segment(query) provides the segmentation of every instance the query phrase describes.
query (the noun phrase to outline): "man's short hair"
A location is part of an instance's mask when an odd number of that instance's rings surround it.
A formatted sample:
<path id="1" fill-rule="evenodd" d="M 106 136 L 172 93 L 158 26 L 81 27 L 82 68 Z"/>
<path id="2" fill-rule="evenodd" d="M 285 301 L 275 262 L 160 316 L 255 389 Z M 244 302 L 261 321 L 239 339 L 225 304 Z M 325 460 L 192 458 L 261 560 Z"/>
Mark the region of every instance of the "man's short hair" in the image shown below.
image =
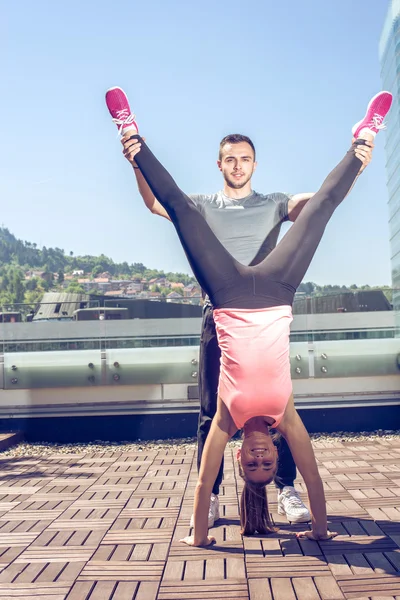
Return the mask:
<path id="1" fill-rule="evenodd" d="M 244 135 L 240 134 L 229 134 L 222 139 L 220 143 L 219 152 L 219 160 L 223 159 L 222 158 L 222 151 L 223 147 L 227 144 L 235 144 L 239 143 L 244 142 L 248 143 L 252 149 L 254 154 L 254 160 L 256 156 L 256 153 L 254 145 L 250 138 Z"/>

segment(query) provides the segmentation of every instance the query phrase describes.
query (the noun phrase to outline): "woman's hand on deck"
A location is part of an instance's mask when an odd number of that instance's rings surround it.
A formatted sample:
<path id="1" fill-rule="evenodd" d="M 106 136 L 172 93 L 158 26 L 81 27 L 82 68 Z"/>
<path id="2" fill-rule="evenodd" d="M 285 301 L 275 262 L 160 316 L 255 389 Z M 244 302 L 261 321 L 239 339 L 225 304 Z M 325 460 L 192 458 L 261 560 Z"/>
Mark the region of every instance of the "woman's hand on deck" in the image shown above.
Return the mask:
<path id="1" fill-rule="evenodd" d="M 327 533 L 320 535 L 312 531 L 308 530 L 302 532 L 296 533 L 296 537 L 299 539 L 308 539 L 316 541 L 325 541 L 333 538 L 337 536 L 337 532 L 332 532 L 328 531 Z"/>
<path id="2" fill-rule="evenodd" d="M 193 534 L 192 536 L 188 536 L 180 540 L 179 541 L 184 543 L 190 546 L 194 546 L 198 547 L 203 546 L 208 546 L 212 544 L 216 541 L 214 537 L 212 536 L 207 536 L 207 538 L 199 543 L 195 542 Z"/>

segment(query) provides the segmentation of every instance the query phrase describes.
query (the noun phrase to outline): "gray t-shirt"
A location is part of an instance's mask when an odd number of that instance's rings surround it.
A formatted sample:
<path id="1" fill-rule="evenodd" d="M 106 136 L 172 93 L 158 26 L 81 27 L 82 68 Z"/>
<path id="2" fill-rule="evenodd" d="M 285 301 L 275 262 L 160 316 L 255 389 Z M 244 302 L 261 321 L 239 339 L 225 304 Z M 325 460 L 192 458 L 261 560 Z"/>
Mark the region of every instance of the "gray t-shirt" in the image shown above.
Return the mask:
<path id="1" fill-rule="evenodd" d="M 202 214 L 216 236 L 236 260 L 245 265 L 256 264 L 262 261 L 276 245 L 282 222 L 288 220 L 288 202 L 292 195 L 282 193 L 260 194 L 254 191 L 244 198 L 237 200 L 232 199 L 226 196 L 222 190 L 210 195 L 196 194 L 189 195 Z"/>

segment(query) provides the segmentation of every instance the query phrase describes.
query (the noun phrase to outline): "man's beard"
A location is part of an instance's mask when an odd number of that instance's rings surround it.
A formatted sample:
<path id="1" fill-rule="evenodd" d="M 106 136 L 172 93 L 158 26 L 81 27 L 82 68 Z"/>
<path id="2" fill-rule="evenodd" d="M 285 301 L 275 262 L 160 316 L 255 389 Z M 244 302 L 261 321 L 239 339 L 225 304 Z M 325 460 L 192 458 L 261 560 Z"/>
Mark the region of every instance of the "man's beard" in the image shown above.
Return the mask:
<path id="1" fill-rule="evenodd" d="M 225 181 L 228 186 L 229 187 L 233 189 L 240 189 L 244 187 L 249 181 L 251 179 L 251 175 L 246 178 L 246 179 L 239 181 L 232 180 L 225 177 Z"/>

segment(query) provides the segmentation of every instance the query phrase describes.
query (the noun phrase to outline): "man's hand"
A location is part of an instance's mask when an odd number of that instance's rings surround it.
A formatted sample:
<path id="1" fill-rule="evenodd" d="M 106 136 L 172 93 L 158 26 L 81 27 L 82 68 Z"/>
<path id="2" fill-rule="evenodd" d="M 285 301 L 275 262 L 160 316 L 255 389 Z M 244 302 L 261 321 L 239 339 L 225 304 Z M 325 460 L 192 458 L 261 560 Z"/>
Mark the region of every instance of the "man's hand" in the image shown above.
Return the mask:
<path id="1" fill-rule="evenodd" d="M 333 532 L 327 531 L 327 533 L 320 535 L 312 531 L 308 530 L 302 532 L 296 533 L 296 537 L 299 539 L 308 539 L 318 541 L 323 541 L 331 539 L 337 536 L 337 532 Z"/>
<path id="2" fill-rule="evenodd" d="M 207 538 L 199 543 L 195 543 L 193 534 L 192 536 L 188 536 L 180 540 L 179 541 L 184 543 L 190 546 L 194 546 L 199 547 L 204 546 L 208 546 L 212 544 L 216 541 L 214 537 L 210 536 L 207 536 Z"/>
<path id="3" fill-rule="evenodd" d="M 355 151 L 355 156 L 361 160 L 363 164 L 361 168 L 359 173 L 362 173 L 364 169 L 368 166 L 372 158 L 372 152 L 375 144 L 371 141 L 367 141 L 365 145 L 357 145 Z"/>
<path id="4" fill-rule="evenodd" d="M 138 168 L 134 158 L 141 148 L 141 144 L 139 140 L 135 139 L 130 139 L 132 135 L 132 132 L 125 134 L 121 140 L 123 147 L 123 153 L 126 159 L 131 163 L 133 167 Z M 144 140 L 145 142 L 145 138 L 141 138 Z"/>

